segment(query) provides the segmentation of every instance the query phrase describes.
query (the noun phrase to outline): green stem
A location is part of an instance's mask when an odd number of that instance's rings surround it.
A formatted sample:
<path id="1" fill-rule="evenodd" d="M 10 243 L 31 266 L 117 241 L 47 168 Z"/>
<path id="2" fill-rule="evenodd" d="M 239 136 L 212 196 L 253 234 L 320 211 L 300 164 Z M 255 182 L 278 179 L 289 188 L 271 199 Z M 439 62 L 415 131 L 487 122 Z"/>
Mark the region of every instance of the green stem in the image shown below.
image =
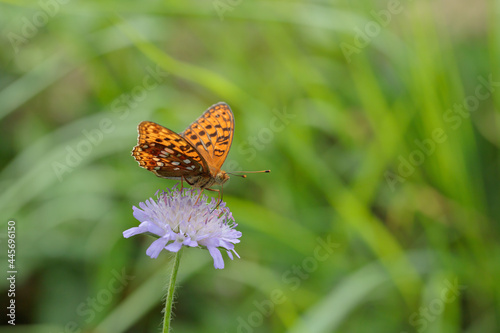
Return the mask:
<path id="1" fill-rule="evenodd" d="M 170 328 L 170 323 L 172 310 L 173 298 L 176 280 L 180 259 L 182 251 L 182 247 L 175 255 L 174 263 L 172 271 L 166 299 L 165 304 L 164 318 L 163 329 L 163 333 L 168 333 Z"/>

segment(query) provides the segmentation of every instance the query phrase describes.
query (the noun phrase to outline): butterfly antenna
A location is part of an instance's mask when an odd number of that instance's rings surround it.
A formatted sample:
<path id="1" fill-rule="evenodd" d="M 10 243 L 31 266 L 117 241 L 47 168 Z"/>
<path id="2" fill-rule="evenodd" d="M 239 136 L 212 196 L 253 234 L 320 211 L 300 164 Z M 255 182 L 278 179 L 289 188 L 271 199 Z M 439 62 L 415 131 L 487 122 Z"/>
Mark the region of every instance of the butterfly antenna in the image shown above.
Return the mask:
<path id="1" fill-rule="evenodd" d="M 235 173 L 269 173 L 272 171 L 270 170 L 262 170 L 260 171 L 238 171 L 228 172 L 228 174 L 230 174 L 234 176 L 238 176 L 240 177 L 245 178 L 248 177 L 244 174 L 245 175 L 239 175 Z"/>

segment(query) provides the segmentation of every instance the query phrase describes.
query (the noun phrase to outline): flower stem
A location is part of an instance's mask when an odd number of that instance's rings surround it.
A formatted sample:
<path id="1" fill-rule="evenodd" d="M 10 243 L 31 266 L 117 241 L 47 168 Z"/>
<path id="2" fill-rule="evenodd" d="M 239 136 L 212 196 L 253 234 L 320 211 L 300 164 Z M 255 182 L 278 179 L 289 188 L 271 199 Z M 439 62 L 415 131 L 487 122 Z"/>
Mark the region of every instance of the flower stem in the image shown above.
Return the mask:
<path id="1" fill-rule="evenodd" d="M 165 304 L 164 318 L 163 327 L 163 333 L 168 333 L 170 328 L 170 323 L 172 310 L 173 298 L 175 286 L 176 279 L 178 271 L 179 264 L 182 251 L 182 247 L 176 254 L 175 257 L 171 275 L 166 299 Z"/>

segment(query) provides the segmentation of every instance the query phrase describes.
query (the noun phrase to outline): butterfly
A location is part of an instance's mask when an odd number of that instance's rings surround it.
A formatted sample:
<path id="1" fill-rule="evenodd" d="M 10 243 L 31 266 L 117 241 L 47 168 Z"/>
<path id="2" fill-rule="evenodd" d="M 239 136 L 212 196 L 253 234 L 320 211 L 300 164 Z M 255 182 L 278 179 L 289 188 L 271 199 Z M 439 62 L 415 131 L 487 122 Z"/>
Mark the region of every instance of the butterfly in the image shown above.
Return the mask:
<path id="1" fill-rule="evenodd" d="M 169 129 L 150 121 L 143 121 L 138 126 L 138 143 L 133 149 L 132 154 L 141 167 L 153 172 L 159 177 L 164 178 L 185 181 L 193 187 L 202 189 L 208 189 L 215 185 L 223 185 L 229 178 L 228 174 L 221 169 L 231 147 L 234 131 L 234 116 L 229 106 L 222 101 L 209 108 L 182 133 L 178 134 Z"/>

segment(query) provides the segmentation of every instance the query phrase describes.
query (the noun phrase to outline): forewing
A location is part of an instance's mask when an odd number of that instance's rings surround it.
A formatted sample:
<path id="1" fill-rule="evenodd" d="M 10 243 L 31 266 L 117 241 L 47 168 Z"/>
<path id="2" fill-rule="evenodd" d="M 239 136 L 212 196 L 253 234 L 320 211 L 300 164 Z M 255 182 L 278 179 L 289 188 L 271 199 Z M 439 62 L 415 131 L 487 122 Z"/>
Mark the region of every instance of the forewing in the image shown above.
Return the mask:
<path id="1" fill-rule="evenodd" d="M 208 109 L 182 133 L 182 136 L 191 143 L 207 162 L 209 166 L 215 173 L 219 171 L 225 160 L 232 144 L 234 128 L 234 117 L 230 107 L 225 103 L 221 102 L 212 106 Z"/>
<path id="2" fill-rule="evenodd" d="M 191 144 L 180 135 L 158 124 L 148 121 L 142 121 L 138 127 L 138 144 L 133 149 L 132 154 L 141 167 L 153 172 L 161 177 L 177 179 L 183 176 L 194 176 L 209 172 L 208 165 L 204 159 Z"/>

